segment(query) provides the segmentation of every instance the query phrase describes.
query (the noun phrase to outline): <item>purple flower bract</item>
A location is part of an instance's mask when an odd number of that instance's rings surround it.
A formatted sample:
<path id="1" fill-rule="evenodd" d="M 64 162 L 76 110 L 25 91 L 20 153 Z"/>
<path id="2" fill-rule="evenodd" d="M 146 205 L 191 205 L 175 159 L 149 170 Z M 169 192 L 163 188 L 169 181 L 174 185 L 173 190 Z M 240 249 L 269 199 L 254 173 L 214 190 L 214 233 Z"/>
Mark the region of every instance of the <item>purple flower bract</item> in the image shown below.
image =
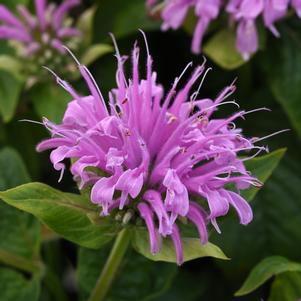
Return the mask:
<path id="1" fill-rule="evenodd" d="M 181 79 L 191 64 L 187 66 L 181 75 L 174 82 L 168 93 L 164 94 L 162 86 L 156 82 L 157 75 L 152 70 L 152 58 L 147 47 L 147 64 L 144 80 L 139 73 L 139 48 L 135 46 L 131 55 L 132 65 L 131 79 L 127 79 L 124 68 L 127 57 L 121 56 L 116 45 L 118 65 L 116 75 L 117 87 L 112 89 L 106 102 L 89 70 L 78 62 L 79 69 L 89 88 L 91 95 L 82 97 L 66 82 L 57 77 L 57 82 L 75 98 L 69 104 L 61 124 L 57 125 L 44 118 L 44 124 L 53 136 L 37 145 L 37 151 L 52 150 L 50 158 L 56 170 L 63 172 L 65 168 L 63 160 L 72 158 L 71 171 L 81 190 L 85 187 L 91 188 L 91 201 L 100 206 L 102 216 L 110 215 L 119 210 L 134 210 L 136 218 L 143 220 L 149 232 L 150 250 L 154 254 L 160 250 L 160 240 L 169 235 L 174 242 L 178 265 L 184 261 L 179 227 L 180 219 L 185 218 L 196 226 L 200 237 L 200 243 L 206 244 L 208 240 L 207 226 L 209 222 L 220 232 L 216 219 L 227 214 L 231 205 L 237 211 L 241 224 L 248 224 L 252 219 L 252 211 L 250 206 L 238 192 L 253 185 L 260 188 L 261 184 L 245 167 L 244 162 L 266 148 L 254 145 L 256 138 L 248 139 L 242 135 L 242 130 L 236 127 L 233 122 L 251 112 L 239 111 L 226 118 L 212 117 L 221 105 L 238 105 L 232 101 L 225 101 L 235 90 L 234 83 L 225 88 L 215 99 L 199 98 L 199 91 L 206 73 L 205 64 L 196 67 L 185 85 L 178 89 Z M 256 150 L 256 154 L 241 158 L 238 154 L 242 152 Z M 191 94 L 192 88 L 202 76 L 198 90 Z"/>
<path id="2" fill-rule="evenodd" d="M 256 20 L 261 16 L 264 24 L 276 37 L 280 36 L 274 24 L 286 15 L 290 6 L 295 10 L 297 15 L 301 17 L 301 0 L 166 0 L 162 2 L 161 18 L 163 19 L 162 30 L 173 29 L 178 29 L 184 22 L 189 10 L 193 10 L 198 20 L 194 30 L 192 45 L 192 52 L 199 53 L 202 47 L 202 40 L 211 22 L 217 18 L 224 11 L 229 17 L 231 23 L 237 23 L 236 46 L 238 50 L 246 61 L 252 53 L 256 52 L 258 48 L 258 35 L 256 25 Z M 154 5 L 160 1 L 154 0 L 147 0 L 147 7 L 151 10 Z"/>
<path id="3" fill-rule="evenodd" d="M 19 14 L 19 19 L 7 9 L 4 5 L 0 4 L 0 39 L 18 41 L 22 47 L 22 56 L 31 57 L 38 54 L 47 56 L 51 55 L 50 49 L 55 51 L 61 54 L 65 52 L 63 45 L 69 45 L 69 40 L 76 37 L 80 36 L 81 32 L 75 28 L 66 26 L 64 22 L 65 15 L 75 6 L 79 4 L 81 0 L 65 0 L 57 7 L 54 3 L 47 5 L 47 0 L 35 0 L 35 4 L 36 16 L 32 15 L 25 6 L 21 5 L 17 7 Z"/>

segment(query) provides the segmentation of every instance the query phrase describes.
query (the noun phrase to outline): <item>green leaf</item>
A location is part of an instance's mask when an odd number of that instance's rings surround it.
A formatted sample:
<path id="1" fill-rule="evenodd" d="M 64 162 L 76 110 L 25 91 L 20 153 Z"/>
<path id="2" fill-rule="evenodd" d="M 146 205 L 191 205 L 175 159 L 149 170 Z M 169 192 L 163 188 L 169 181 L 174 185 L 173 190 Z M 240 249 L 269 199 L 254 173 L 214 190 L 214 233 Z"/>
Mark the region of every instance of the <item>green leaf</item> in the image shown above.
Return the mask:
<path id="1" fill-rule="evenodd" d="M 87 50 L 82 56 L 81 59 L 81 63 L 86 66 L 88 66 L 98 59 L 99 58 L 104 55 L 111 52 L 113 49 L 110 45 L 106 44 L 94 44 L 96 45 L 91 45 Z"/>
<path id="2" fill-rule="evenodd" d="M 39 272 L 42 267 L 38 259 L 40 244 L 40 229 L 38 221 L 31 216 L 7 205 L 2 202 L 0 204 L 0 262 L 13 267 L 29 272 Z"/>
<path id="3" fill-rule="evenodd" d="M 299 272 L 286 272 L 288 273 L 283 273 L 277 276 L 276 277 L 272 284 L 270 295 L 268 301 L 295 301 L 300 299 L 301 295 L 301 273 Z"/>
<path id="4" fill-rule="evenodd" d="M 86 46 L 90 44 L 91 44 L 92 41 L 94 17 L 95 16 L 96 8 L 97 7 L 93 6 L 92 7 L 84 11 L 84 13 L 80 16 L 78 21 L 76 25 L 76 29 L 77 27 L 83 34 L 82 38 L 83 40 L 83 44 Z"/>
<path id="5" fill-rule="evenodd" d="M 41 183 L 29 183 L 0 193 L 0 197 L 8 204 L 32 214 L 39 219 L 55 232 L 67 239 L 82 246 L 97 249 L 112 239 L 119 230 L 115 227 L 110 218 L 98 218 L 96 223 L 91 217 L 95 220 L 94 216 L 99 216 L 99 208 L 88 201 L 78 194 L 65 193 Z"/>
<path id="6" fill-rule="evenodd" d="M 48 83 L 37 84 L 29 91 L 29 96 L 33 102 L 36 111 L 40 117 L 46 117 L 50 120 L 54 122 L 61 122 L 68 103 L 71 99 L 71 97 L 63 88 L 56 84 L 52 82 Z"/>
<path id="7" fill-rule="evenodd" d="M 21 90 L 23 83 L 19 80 L 11 73 L 4 70 L 0 70 L 0 114 L 1 114 L 4 121 L 5 122 L 7 122 L 11 120 L 15 112 L 15 110 L 17 106 L 18 100 Z"/>
<path id="8" fill-rule="evenodd" d="M 206 300 L 202 296 L 206 290 L 209 286 L 210 281 L 214 281 L 209 273 L 203 269 L 198 273 L 190 271 L 192 270 L 179 269 L 177 274 L 174 279 L 169 289 L 165 293 L 160 296 L 150 299 L 153 301 L 189 301 Z M 210 301 L 212 300 L 210 297 Z"/>
<path id="9" fill-rule="evenodd" d="M 175 275 L 177 269 L 175 265 L 167 263 L 155 263 L 138 254 L 133 250 L 128 250 L 115 279 L 112 287 L 106 299 L 108 301 L 125 301 L 129 300 L 134 301 L 145 301 L 161 294 L 170 286 L 171 282 Z M 111 244 L 109 244 L 100 250 L 89 250 L 84 248 L 80 248 L 78 260 L 78 282 L 80 290 L 80 295 L 82 300 L 87 299 L 94 287 L 97 279 L 102 269 L 109 254 Z"/>
<path id="10" fill-rule="evenodd" d="M 13 57 L 9 55 L 1 54 L 0 57 L 0 70 L 4 70 L 14 75 L 18 80 L 22 81 L 23 78 L 22 78 L 21 74 L 22 66 L 20 61 Z"/>
<path id="11" fill-rule="evenodd" d="M 183 29 L 190 35 L 193 36 L 198 20 L 198 18 L 195 14 L 194 10 L 193 9 L 189 9 L 186 16 L 184 21 L 182 25 Z M 155 13 L 159 14 L 160 15 L 164 7 L 164 3 L 157 5 L 157 7 L 155 7 Z"/>
<path id="12" fill-rule="evenodd" d="M 283 107 L 291 122 L 301 136 L 301 108 L 300 104 L 301 94 L 301 76 L 300 72 L 301 64 L 301 41 L 300 26 L 296 27 L 284 26 L 280 27 L 281 39 L 275 39 L 269 43 L 271 51 L 264 53 L 262 66 L 263 66 L 266 72 L 266 79 L 276 99 Z"/>
<path id="13" fill-rule="evenodd" d="M 42 271 L 42 265 L 38 258 L 39 254 L 40 240 L 40 229 L 38 221 L 33 217 L 27 214 L 5 204 L 1 200 L 0 205 L 0 263 L 28 273 L 33 273 L 32 279 L 23 276 L 21 272 L 12 269 L 0 267 L 0 283 L 1 301 L 16 301 L 37 300 L 39 295 L 39 277 Z M 16 186 L 29 181 L 29 177 L 26 168 L 17 152 L 10 148 L 5 148 L 0 151 L 0 188 L 1 190 Z"/>
<path id="14" fill-rule="evenodd" d="M 160 27 L 160 23 L 152 21 L 151 18 L 147 15 L 147 11 L 145 7 L 145 1 L 137 0 L 128 1 L 112 0 L 104 0 L 100 2 L 100 3 L 95 15 L 94 22 L 94 40 L 98 42 L 108 38 L 108 32 L 112 32 L 118 38 L 124 37 L 134 32 L 137 33 L 138 28 L 145 30 L 152 30 Z"/>
<path id="15" fill-rule="evenodd" d="M 161 248 L 160 252 L 155 255 L 152 254 L 149 249 L 148 232 L 144 229 L 135 229 L 133 235 L 133 245 L 136 250 L 143 255 L 149 259 L 155 261 L 176 262 L 175 248 L 171 239 L 167 238 L 163 239 Z M 198 238 L 194 238 L 182 237 L 182 244 L 184 256 L 184 262 L 203 257 L 212 257 L 225 260 L 229 259 L 223 252 L 219 247 L 209 242 L 203 246 Z"/>
<path id="16" fill-rule="evenodd" d="M 269 279 L 274 276 L 284 272 L 291 271 L 296 271 L 301 272 L 301 264 L 294 262 L 290 261 L 286 258 L 279 256 L 273 256 L 267 258 L 263 260 L 255 266 L 242 286 L 235 294 L 237 296 L 241 296 L 249 293 L 255 290 Z"/>
<path id="17" fill-rule="evenodd" d="M 15 52 L 14 48 L 12 48 L 9 44 L 7 40 L 0 40 L 0 51 L 1 55 L 6 55 L 14 57 L 15 56 Z"/>
<path id="18" fill-rule="evenodd" d="M 36 277 L 34 277 L 30 280 L 23 275 L 13 270 L 6 268 L 0 267 L 0 283 L 1 301 L 37 301 L 39 298 L 40 288 L 39 279 Z"/>
<path id="19" fill-rule="evenodd" d="M 4 4 L 5 6 L 13 11 L 16 10 L 17 5 L 21 4 L 25 5 L 30 1 L 28 0 L 1 0 L 1 4 Z"/>
<path id="20" fill-rule="evenodd" d="M 280 149 L 273 152 L 250 160 L 245 162 L 246 169 L 251 172 L 251 174 L 255 176 L 263 183 L 267 181 L 267 180 L 278 165 L 281 160 L 283 157 L 286 151 L 286 149 Z M 250 188 L 241 192 L 242 196 L 249 201 L 251 201 L 255 196 L 258 191 L 258 189 L 254 187 Z"/>
<path id="21" fill-rule="evenodd" d="M 36 260 L 39 252 L 40 236 L 40 228 L 36 219 L 29 215 L 5 204 L 1 201 L 0 206 L 0 262 L 19 268 L 23 270 L 33 272 L 39 270 L 39 262 Z M 29 176 L 25 167 L 19 155 L 12 148 L 5 148 L 0 151 L 0 188 L 1 190 L 19 185 L 19 184 L 29 182 Z"/>
<path id="22" fill-rule="evenodd" d="M 224 29 L 214 34 L 204 46 L 203 50 L 205 54 L 211 59 L 218 65 L 223 68 L 229 70 L 235 69 L 246 63 L 243 58 L 241 54 L 237 50 L 235 44 L 235 37 L 236 35 L 234 31 L 230 29 Z"/>
<path id="23" fill-rule="evenodd" d="M 45 127 L 41 126 L 28 122 L 18 122 L 11 122 L 2 127 L 4 134 L 3 140 L 3 144 L 9 145 L 13 147 L 22 155 L 24 162 L 28 162 L 27 168 L 29 173 L 35 178 L 39 178 L 44 171 L 41 167 L 41 162 L 42 163 L 49 159 L 49 155 L 45 152 L 44 154 L 38 153 L 34 147 L 42 140 L 49 135 Z M 26 119 L 27 120 L 38 120 L 32 109 L 31 109 L 29 114 L 22 113 L 18 116 L 18 120 Z M 21 182 L 10 187 L 3 187 L 2 190 L 10 188 L 22 184 Z"/>
<path id="24" fill-rule="evenodd" d="M 18 153 L 12 148 L 7 147 L 0 150 L 0 190 L 8 189 L 16 186 L 30 181 L 30 177 L 24 164 Z"/>

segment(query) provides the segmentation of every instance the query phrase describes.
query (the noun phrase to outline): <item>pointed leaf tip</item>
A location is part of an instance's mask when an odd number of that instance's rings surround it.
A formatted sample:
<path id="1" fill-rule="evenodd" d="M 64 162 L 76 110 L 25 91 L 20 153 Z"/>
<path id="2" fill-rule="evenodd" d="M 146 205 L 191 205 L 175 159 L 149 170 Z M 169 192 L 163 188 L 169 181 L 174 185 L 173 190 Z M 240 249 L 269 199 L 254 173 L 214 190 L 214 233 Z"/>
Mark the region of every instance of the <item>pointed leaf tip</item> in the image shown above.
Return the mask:
<path id="1" fill-rule="evenodd" d="M 235 296 L 242 296 L 247 294 L 253 291 L 263 284 L 269 279 L 274 276 L 284 272 L 291 271 L 297 271 L 301 272 L 301 264 L 291 261 L 284 257 L 278 256 L 270 256 L 272 257 L 265 258 L 254 267 L 245 281 L 239 290 L 235 294 Z"/>
<path id="2" fill-rule="evenodd" d="M 152 254 L 149 249 L 149 244 L 147 231 L 144 229 L 135 229 L 132 238 L 132 242 L 134 247 L 138 252 L 146 257 L 151 260 L 156 261 L 162 261 L 175 263 L 177 262 L 176 257 L 174 246 L 170 238 L 163 238 L 160 252 L 155 255 Z M 200 238 L 181 237 L 184 256 L 184 262 L 203 257 L 211 257 L 219 259 L 228 260 L 230 259 L 224 253 L 220 248 L 212 243 L 209 242 L 203 246 L 200 242 Z"/>

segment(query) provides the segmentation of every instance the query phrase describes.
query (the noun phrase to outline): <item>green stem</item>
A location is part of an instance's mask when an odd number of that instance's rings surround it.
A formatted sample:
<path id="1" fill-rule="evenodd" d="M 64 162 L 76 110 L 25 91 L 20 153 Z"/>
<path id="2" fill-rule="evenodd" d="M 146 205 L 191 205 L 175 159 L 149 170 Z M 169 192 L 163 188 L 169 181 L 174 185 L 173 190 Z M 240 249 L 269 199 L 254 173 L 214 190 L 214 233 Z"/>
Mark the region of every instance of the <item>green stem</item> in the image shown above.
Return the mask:
<path id="1" fill-rule="evenodd" d="M 61 267 L 62 257 L 59 241 L 55 240 L 49 239 L 51 240 L 43 240 L 43 258 L 46 266 L 45 273 L 43 279 L 43 283 L 49 292 L 51 296 L 51 300 L 62 301 L 69 301 L 66 291 L 64 289 L 61 277 L 62 271 Z M 43 228 L 48 232 L 45 233 L 52 233 Z M 46 232 L 42 230 L 42 232 Z"/>
<path id="2" fill-rule="evenodd" d="M 4 250 L 0 250 L 0 263 L 3 263 L 10 266 L 21 270 L 27 272 L 31 273 L 35 273 L 42 272 L 43 268 L 43 265 L 41 261 L 37 260 L 30 260 L 15 254 L 8 252 Z"/>
<path id="3" fill-rule="evenodd" d="M 121 262 L 129 244 L 129 229 L 125 228 L 119 233 L 111 250 L 110 254 L 102 271 L 98 279 L 95 287 L 88 301 L 102 301 L 105 297 L 111 286 L 119 266 Z"/>
<path id="4" fill-rule="evenodd" d="M 62 286 L 62 284 L 60 280 L 56 274 L 48 268 L 44 276 L 43 281 L 45 285 L 48 289 L 50 293 L 53 297 L 53 300 L 62 301 L 67 301 L 69 300 L 67 295 Z"/>

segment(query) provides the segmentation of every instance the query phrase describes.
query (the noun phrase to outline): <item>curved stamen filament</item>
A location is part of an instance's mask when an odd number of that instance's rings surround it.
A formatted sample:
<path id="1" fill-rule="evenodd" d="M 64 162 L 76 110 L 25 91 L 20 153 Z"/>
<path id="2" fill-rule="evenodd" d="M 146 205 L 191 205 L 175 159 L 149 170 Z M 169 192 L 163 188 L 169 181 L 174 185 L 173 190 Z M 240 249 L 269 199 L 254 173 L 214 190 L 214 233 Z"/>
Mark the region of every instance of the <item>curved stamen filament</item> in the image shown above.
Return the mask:
<path id="1" fill-rule="evenodd" d="M 260 138 L 254 138 L 250 140 L 254 143 L 257 143 L 258 142 L 269 138 L 284 132 L 290 131 L 290 129 L 284 129 L 279 131 L 278 131 L 274 133 L 268 135 Z"/>
<path id="2" fill-rule="evenodd" d="M 271 109 L 264 107 L 260 108 L 259 108 L 248 111 L 245 111 L 243 115 L 251 114 L 252 113 L 262 111 L 266 111 L 271 112 Z"/>
<path id="3" fill-rule="evenodd" d="M 202 86 L 207 75 L 212 69 L 213 68 L 208 68 L 205 72 L 198 87 L 197 91 L 194 92 L 191 97 L 191 102 L 195 101 L 196 97 L 197 97 Z"/>

